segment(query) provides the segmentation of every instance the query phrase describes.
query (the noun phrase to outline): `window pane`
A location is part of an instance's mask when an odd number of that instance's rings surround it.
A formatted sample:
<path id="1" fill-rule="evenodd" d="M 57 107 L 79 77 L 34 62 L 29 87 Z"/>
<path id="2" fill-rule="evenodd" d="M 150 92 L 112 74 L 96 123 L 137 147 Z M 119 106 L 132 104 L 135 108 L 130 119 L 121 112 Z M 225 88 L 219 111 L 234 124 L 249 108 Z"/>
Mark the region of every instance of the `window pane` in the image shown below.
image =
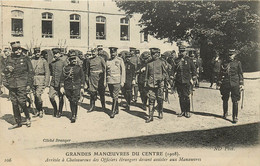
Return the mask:
<path id="1" fill-rule="evenodd" d="M 23 19 L 16 19 L 12 18 L 12 36 L 16 36 L 19 37 L 17 36 L 22 37 L 23 35 Z"/>
<path id="2" fill-rule="evenodd" d="M 144 35 L 144 41 L 147 42 L 148 42 L 148 33 L 145 32 Z"/>
<path id="3" fill-rule="evenodd" d="M 80 26 L 79 22 L 70 22 L 70 38 L 73 38 L 80 39 L 80 31 L 79 24 Z"/>
<path id="4" fill-rule="evenodd" d="M 121 25 L 120 28 L 121 26 L 121 30 L 120 39 L 123 40 L 129 40 L 129 30 L 127 25 Z"/>
<path id="5" fill-rule="evenodd" d="M 106 39 L 105 28 L 105 24 L 96 24 L 96 39 Z"/>
<path id="6" fill-rule="evenodd" d="M 74 15 L 70 15 L 70 20 L 74 20 Z"/>
<path id="7" fill-rule="evenodd" d="M 52 14 L 50 13 L 48 13 L 48 19 L 52 19 Z"/>
<path id="8" fill-rule="evenodd" d="M 79 15 L 75 15 L 75 20 L 80 20 L 80 16 Z"/>
<path id="9" fill-rule="evenodd" d="M 105 17 L 101 17 L 101 22 L 105 22 L 106 18 Z"/>
<path id="10" fill-rule="evenodd" d="M 45 13 L 42 14 L 42 19 L 46 19 L 47 18 L 47 14 Z"/>
<path id="11" fill-rule="evenodd" d="M 52 28 L 52 21 L 44 21 L 43 19 L 42 24 L 42 37 L 45 38 L 52 38 L 53 37 Z"/>

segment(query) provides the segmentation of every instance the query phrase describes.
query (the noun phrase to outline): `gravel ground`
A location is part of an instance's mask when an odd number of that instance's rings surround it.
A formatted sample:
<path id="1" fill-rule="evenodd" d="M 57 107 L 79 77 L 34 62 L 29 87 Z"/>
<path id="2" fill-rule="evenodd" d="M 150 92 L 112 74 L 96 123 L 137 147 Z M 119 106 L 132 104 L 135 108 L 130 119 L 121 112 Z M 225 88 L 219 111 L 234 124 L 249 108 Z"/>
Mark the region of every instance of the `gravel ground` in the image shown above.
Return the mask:
<path id="1" fill-rule="evenodd" d="M 32 125 L 29 129 L 25 126 L 18 129 L 12 130 L 7 129 L 14 123 L 11 106 L 11 102 L 7 100 L 7 95 L 3 95 L 0 99 L 0 129 L 1 147 L 5 147 L 2 153 L 7 154 L 11 152 L 9 151 L 23 153 L 19 150 L 27 150 L 30 155 L 40 156 L 43 152 L 54 152 L 58 154 L 68 150 L 79 149 L 137 149 L 141 148 L 146 149 L 174 148 L 179 149 L 212 149 L 216 147 L 235 147 L 239 149 L 253 148 L 259 145 L 259 137 L 260 113 L 259 96 L 260 92 L 259 85 L 260 79 L 245 79 L 245 91 L 244 106 L 243 110 L 239 110 L 239 121 L 236 125 L 231 123 L 232 118 L 231 113 L 231 99 L 229 102 L 229 115 L 227 120 L 222 119 L 222 104 L 220 92 L 213 88 L 209 88 L 210 83 L 204 82 L 201 83 L 201 87 L 195 90 L 193 98 L 193 103 L 194 107 L 191 118 L 178 118 L 176 114 L 180 112 L 177 94 L 169 96 L 170 103 L 164 103 L 164 118 L 161 120 L 157 118 L 158 113 L 155 112 L 154 121 L 148 124 L 145 122 L 148 112 L 141 109 L 139 103 L 131 107 L 131 111 L 126 112 L 124 107 L 119 106 L 120 112 L 114 119 L 110 119 L 109 115 L 110 111 L 103 111 L 99 101 L 96 102 L 97 107 L 95 111 L 91 113 L 85 113 L 89 106 L 89 99 L 85 98 L 83 102 L 79 105 L 78 117 L 75 124 L 71 124 L 70 119 L 69 104 L 67 100 L 64 106 L 63 116 L 59 119 L 52 117 L 52 112 L 51 105 L 48 99 L 47 93 L 43 94 L 45 113 L 44 118 L 32 117 Z M 258 78 L 259 72 L 244 74 L 248 78 Z M 111 109 L 111 101 L 110 97 L 106 97 L 107 108 Z M 141 102 L 139 97 L 138 103 Z"/>

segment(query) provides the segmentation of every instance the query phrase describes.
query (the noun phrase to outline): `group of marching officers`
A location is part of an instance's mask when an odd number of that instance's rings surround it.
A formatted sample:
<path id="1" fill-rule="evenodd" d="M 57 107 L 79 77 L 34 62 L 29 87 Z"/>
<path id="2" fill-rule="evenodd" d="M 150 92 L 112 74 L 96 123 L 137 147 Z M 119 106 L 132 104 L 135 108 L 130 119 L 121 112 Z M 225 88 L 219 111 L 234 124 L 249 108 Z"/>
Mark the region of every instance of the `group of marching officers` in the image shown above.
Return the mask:
<path id="1" fill-rule="evenodd" d="M 28 92 L 32 92 L 34 96 L 34 102 L 38 117 L 43 118 L 43 104 L 42 95 L 47 87 L 49 87 L 48 95 L 53 108 L 53 116 L 58 118 L 62 116 L 62 112 L 64 103 L 64 94 L 69 101 L 71 112 L 71 123 L 75 123 L 78 109 L 78 103 L 87 86 L 87 90 L 90 96 L 90 107 L 86 112 L 91 112 L 95 110 L 95 103 L 99 95 L 103 111 L 106 111 L 105 90 L 107 85 L 113 102 L 110 114 L 110 118 L 114 118 L 119 112 L 119 103 L 118 98 L 121 91 L 126 101 L 126 111 L 130 111 L 130 104 L 137 102 L 137 95 L 139 90 L 144 111 L 148 106 L 149 114 L 145 123 L 153 122 L 153 115 L 156 108 L 160 119 L 163 119 L 163 104 L 166 99 L 166 94 L 170 88 L 173 93 L 176 89 L 179 97 L 180 109 L 181 110 L 177 117 L 183 117 L 190 118 L 190 97 L 193 92 L 194 83 L 198 80 L 197 68 L 192 58 L 187 56 L 183 45 L 179 47 L 179 53 L 177 59 L 172 56 L 165 58 L 165 55 L 160 55 L 160 48 L 150 48 L 150 52 L 145 52 L 142 54 L 135 48 L 130 47 L 130 51 L 118 56 L 117 47 L 109 47 L 110 51 L 110 58 L 102 53 L 102 45 L 88 51 L 84 59 L 74 50 L 70 50 L 65 57 L 60 48 L 53 48 L 52 50 L 54 57 L 50 63 L 43 57 L 40 48 L 34 48 L 33 56 L 26 56 L 24 50 L 21 46 L 19 41 L 11 43 L 11 49 L 6 48 L 3 52 L 7 55 L 1 61 L 1 70 L 3 78 L 3 84 L 9 91 L 9 96 L 12 103 L 14 117 L 16 124 L 10 129 L 21 127 L 23 123 L 29 128 L 31 125 L 31 120 L 27 104 L 26 105 Z M 228 100 L 231 92 L 233 106 L 233 122 L 236 123 L 238 114 L 238 102 L 240 99 L 240 93 L 243 88 L 243 76 L 241 63 L 234 59 L 236 52 L 235 50 L 229 50 L 229 56 L 223 61 L 219 75 L 217 85 L 220 86 L 223 102 L 223 118 L 227 118 L 228 108 Z M 22 123 L 21 116 L 21 109 L 25 114 L 26 118 L 26 122 Z M 157 101 L 157 107 L 154 106 Z"/>

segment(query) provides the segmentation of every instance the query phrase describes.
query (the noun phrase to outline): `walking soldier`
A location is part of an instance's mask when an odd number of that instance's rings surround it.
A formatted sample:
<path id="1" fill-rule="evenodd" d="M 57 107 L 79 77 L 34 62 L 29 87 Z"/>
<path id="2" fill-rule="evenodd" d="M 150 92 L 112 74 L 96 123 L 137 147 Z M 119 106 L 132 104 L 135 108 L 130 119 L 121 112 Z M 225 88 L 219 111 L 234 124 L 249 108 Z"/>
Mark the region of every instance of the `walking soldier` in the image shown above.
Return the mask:
<path id="1" fill-rule="evenodd" d="M 33 70 L 31 62 L 29 58 L 22 53 L 22 48 L 19 41 L 15 42 L 11 42 L 12 51 L 13 52 L 6 60 L 6 64 L 4 69 L 5 79 L 5 85 L 9 90 L 10 98 L 11 98 L 14 116 L 16 123 L 13 127 L 9 128 L 10 129 L 16 128 L 22 126 L 21 121 L 21 116 L 19 108 L 19 104 L 25 114 L 26 118 L 26 123 L 27 127 L 30 127 L 31 125 L 30 117 L 29 112 L 26 106 L 26 99 L 27 91 L 29 91 L 33 84 Z"/>
<path id="2" fill-rule="evenodd" d="M 126 53 L 125 65 L 126 79 L 124 86 L 123 88 L 122 86 L 122 91 L 127 102 L 126 110 L 129 111 L 130 109 L 130 105 L 132 97 L 132 86 L 135 86 L 135 78 L 136 80 L 135 75 L 136 77 L 135 70 L 135 65 L 130 62 L 131 55 L 128 53 Z"/>
<path id="3" fill-rule="evenodd" d="M 139 58 L 136 54 L 136 50 L 137 52 L 136 48 L 132 47 L 130 47 L 129 50 L 131 56 L 130 61 L 135 67 L 136 72 L 138 67 L 140 64 Z M 137 84 L 133 84 L 133 85 L 132 89 L 133 87 L 134 97 L 134 102 L 137 102 L 138 92 L 138 86 Z M 136 78 L 134 80 L 136 83 Z"/>
<path id="4" fill-rule="evenodd" d="M 107 73 L 107 79 L 108 87 L 110 92 L 110 96 L 111 96 L 113 100 L 112 109 L 112 113 L 109 117 L 114 118 L 115 115 L 119 113 L 118 102 L 118 97 L 121 87 L 123 87 L 125 82 L 125 66 L 122 58 L 118 57 L 117 54 L 117 49 L 119 48 L 113 47 L 109 47 L 110 51 L 111 57 L 107 62 L 107 69 L 106 67 Z"/>
<path id="5" fill-rule="evenodd" d="M 86 63 L 86 80 L 89 87 L 88 88 L 89 92 L 90 90 L 90 108 L 88 111 L 88 112 L 92 112 L 94 110 L 95 106 L 95 102 L 97 98 L 97 92 L 98 92 L 100 96 L 101 106 L 102 104 L 102 108 L 105 112 L 106 107 L 105 106 L 105 99 L 106 77 L 106 65 L 105 61 L 102 57 L 98 56 L 97 57 L 98 52 L 97 49 L 93 49 L 91 52 L 91 56 L 90 54 L 89 59 Z"/>
<path id="6" fill-rule="evenodd" d="M 61 77 L 63 69 L 63 68 L 66 64 L 66 60 L 65 62 L 61 57 L 60 50 L 59 48 L 56 48 L 52 49 L 54 56 L 54 58 L 50 65 L 50 73 L 52 77 L 50 84 L 49 95 L 50 101 L 54 109 L 54 111 L 53 116 L 59 118 L 61 117 L 64 101 L 64 94 L 61 93 L 60 89 Z M 59 100 L 59 108 L 57 111 L 57 104 L 55 100 L 55 97 L 58 96 Z"/>
<path id="7" fill-rule="evenodd" d="M 235 60 L 236 52 L 234 49 L 230 49 L 228 59 L 222 62 L 220 72 L 218 79 L 218 86 L 220 86 L 220 91 L 222 96 L 223 104 L 223 118 L 226 118 L 228 114 L 228 102 L 230 94 L 231 92 L 231 97 L 233 105 L 233 114 L 232 112 L 233 123 L 237 123 L 238 121 L 238 101 L 239 101 L 241 97 L 240 93 L 243 89 L 243 76 L 242 67 L 240 61 Z"/>
<path id="8" fill-rule="evenodd" d="M 140 92 L 140 96 L 142 101 L 143 107 L 141 107 L 145 110 L 146 110 L 147 100 L 147 88 L 145 86 L 145 81 L 146 69 L 147 63 L 149 63 L 152 59 L 151 54 L 147 52 L 148 53 L 143 53 L 140 57 L 140 59 L 141 63 L 137 72 L 138 87 Z"/>
<path id="9" fill-rule="evenodd" d="M 185 55 L 185 48 L 184 46 L 180 46 L 179 52 L 179 56 L 178 57 L 175 61 L 174 71 L 175 77 L 175 86 L 176 86 L 180 104 L 181 112 L 178 116 L 179 117 L 186 116 L 184 117 L 190 118 L 190 95 L 192 91 L 193 83 L 196 79 L 196 69 L 194 64 L 190 58 Z"/>
<path id="10" fill-rule="evenodd" d="M 44 58 L 40 57 L 40 48 L 38 47 L 36 48 L 34 48 L 34 56 L 32 60 L 31 60 L 33 68 L 34 73 L 33 92 L 35 99 L 35 105 L 38 112 L 37 116 L 38 115 L 41 119 L 43 117 L 43 113 L 42 106 L 43 102 L 41 96 L 42 95 L 44 90 L 49 84 L 50 76 L 49 65 L 47 61 Z"/>
<path id="11" fill-rule="evenodd" d="M 77 115 L 78 107 L 78 102 L 80 98 L 80 93 L 83 93 L 84 91 L 84 74 L 83 70 L 77 62 L 76 56 L 76 52 L 73 51 L 72 53 L 71 51 L 68 57 L 68 63 L 63 69 L 61 77 L 61 93 L 64 94 L 64 92 L 70 103 L 70 106 L 72 115 L 70 121 L 71 119 L 71 123 L 75 123 Z"/>
<path id="12" fill-rule="evenodd" d="M 163 95 L 164 81 L 166 77 L 168 77 L 166 69 L 166 65 L 165 62 L 160 59 L 160 49 L 158 48 L 150 48 L 152 59 L 153 57 L 153 61 L 147 64 L 146 70 L 145 83 L 145 87 L 149 88 L 148 89 L 148 91 L 147 95 L 149 99 L 149 117 L 146 121 L 146 123 L 153 121 L 153 116 L 154 110 L 155 100 L 157 100 L 158 106 L 159 119 L 162 119 L 163 117 L 163 100 L 164 96 Z"/>

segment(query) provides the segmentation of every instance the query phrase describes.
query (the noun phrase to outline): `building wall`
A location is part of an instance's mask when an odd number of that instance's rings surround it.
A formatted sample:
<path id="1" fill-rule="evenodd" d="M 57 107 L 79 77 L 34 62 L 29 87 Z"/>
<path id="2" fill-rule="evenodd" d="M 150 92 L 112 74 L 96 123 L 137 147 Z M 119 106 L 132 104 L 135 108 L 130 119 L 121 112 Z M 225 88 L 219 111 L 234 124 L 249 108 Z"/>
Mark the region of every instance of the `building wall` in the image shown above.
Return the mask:
<path id="1" fill-rule="evenodd" d="M 124 13 L 118 9 L 114 2 L 110 1 L 87 1 L 80 0 L 78 4 L 71 3 L 71 0 L 61 1 L 56 0 L 48 1 L 41 0 L 35 1 L 7 1 L 3 0 L 1 5 L 3 29 L 4 30 L 0 31 L 3 36 L 3 41 L 0 46 L 3 47 L 9 46 L 9 42 L 20 40 L 23 47 L 30 47 L 41 46 L 42 49 L 56 47 L 59 45 L 66 46 L 70 49 L 78 49 L 84 52 L 88 50 L 91 47 L 95 47 L 100 44 L 103 45 L 105 50 L 108 51 L 108 47 L 115 46 L 119 48 L 119 51 L 127 50 L 131 47 L 136 47 L 142 51 L 146 51 L 151 47 L 157 47 L 161 48 L 162 52 L 170 50 L 177 49 L 175 44 L 172 45 L 161 40 L 158 40 L 150 36 L 148 42 L 142 42 L 140 39 L 140 27 L 137 25 L 140 15 L 134 15 L 130 20 L 130 41 L 120 41 L 120 19 L 125 17 Z M 19 10 L 24 12 L 23 27 L 23 37 L 15 37 L 11 36 L 11 10 Z M 49 12 L 53 14 L 53 38 L 43 38 L 41 33 L 42 29 L 41 25 L 42 19 L 42 13 Z M 70 25 L 69 18 L 70 14 L 77 14 L 81 15 L 80 28 L 81 39 L 70 39 Z M 96 16 L 102 16 L 106 17 L 106 40 L 100 40 L 96 39 Z"/>

